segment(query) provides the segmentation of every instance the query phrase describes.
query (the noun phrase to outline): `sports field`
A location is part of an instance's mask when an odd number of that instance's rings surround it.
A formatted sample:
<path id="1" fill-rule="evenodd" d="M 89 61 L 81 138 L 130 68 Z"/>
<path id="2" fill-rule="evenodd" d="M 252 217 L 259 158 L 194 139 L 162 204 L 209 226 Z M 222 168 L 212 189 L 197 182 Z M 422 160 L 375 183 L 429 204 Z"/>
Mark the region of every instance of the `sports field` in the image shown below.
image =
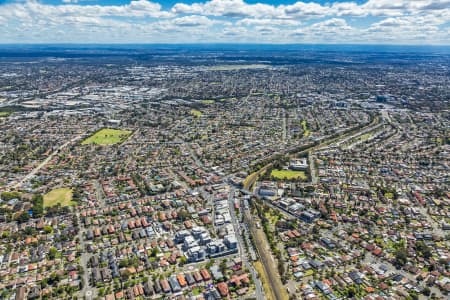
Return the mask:
<path id="1" fill-rule="evenodd" d="M 133 132 L 128 130 L 124 130 L 110 129 L 106 128 L 99 131 L 98 131 L 93 135 L 86 139 L 81 143 L 84 145 L 88 144 L 107 145 L 111 145 L 124 142 L 131 134 Z"/>
<path id="2" fill-rule="evenodd" d="M 68 206 L 73 205 L 76 203 L 72 201 L 72 190 L 68 188 L 57 188 L 44 195 L 44 208 L 51 207 L 57 205 L 58 203 L 62 206 Z"/>
<path id="3" fill-rule="evenodd" d="M 289 180 L 292 179 L 300 179 L 305 180 L 308 178 L 307 177 L 303 171 L 285 170 L 277 170 L 275 169 L 271 171 L 271 177 L 282 180 L 285 179 Z"/>

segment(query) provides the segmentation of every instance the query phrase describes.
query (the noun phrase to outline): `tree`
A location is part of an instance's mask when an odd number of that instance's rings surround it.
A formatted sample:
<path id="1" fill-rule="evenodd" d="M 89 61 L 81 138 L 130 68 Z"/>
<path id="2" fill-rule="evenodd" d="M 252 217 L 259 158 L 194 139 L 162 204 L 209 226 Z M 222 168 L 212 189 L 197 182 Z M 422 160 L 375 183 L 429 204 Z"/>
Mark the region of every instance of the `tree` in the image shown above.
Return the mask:
<path id="1" fill-rule="evenodd" d="M 284 263 L 280 261 L 279 263 L 278 261 L 278 272 L 279 274 L 282 278 L 283 283 L 285 283 L 284 278 L 285 280 L 285 275 L 284 277 L 285 272 L 285 268 Z"/>
<path id="2" fill-rule="evenodd" d="M 123 268 L 124 267 L 128 267 L 130 264 L 129 259 L 125 258 L 119 262 L 119 267 Z"/>
<path id="3" fill-rule="evenodd" d="M 4 200 L 4 201 L 8 201 L 16 198 L 19 199 L 20 199 L 21 194 L 18 192 L 2 192 L 0 198 Z"/>
<path id="4" fill-rule="evenodd" d="M 57 250 L 55 247 L 51 247 L 49 250 L 48 256 L 51 260 L 55 259 L 58 251 Z"/>
<path id="5" fill-rule="evenodd" d="M 53 272 L 50 276 L 48 280 L 49 285 L 54 285 L 54 284 L 59 282 L 61 278 L 60 277 L 56 272 Z"/>
<path id="6" fill-rule="evenodd" d="M 46 227 L 45 225 L 43 229 L 45 233 L 49 234 L 53 232 L 53 228 L 52 227 L 47 225 Z"/>
<path id="7" fill-rule="evenodd" d="M 356 288 L 354 286 L 350 286 L 347 290 L 347 296 L 348 298 L 352 298 L 356 296 L 355 295 L 357 294 Z"/>
<path id="8" fill-rule="evenodd" d="M 187 259 L 184 255 L 180 257 L 180 260 L 179 265 L 182 266 L 186 264 L 187 263 Z"/>
<path id="9" fill-rule="evenodd" d="M 38 218 L 42 217 L 44 211 L 43 202 L 43 196 L 40 194 L 35 194 L 32 199 L 33 205 L 32 209 L 33 215 L 34 218 Z"/>
<path id="10" fill-rule="evenodd" d="M 20 223 L 24 223 L 28 221 L 29 219 L 30 218 L 28 213 L 27 212 L 23 212 L 18 216 L 17 221 Z"/>
<path id="11" fill-rule="evenodd" d="M 151 257 L 157 257 L 155 256 L 159 253 L 159 249 L 156 247 L 152 249 L 151 253 Z"/>
<path id="12" fill-rule="evenodd" d="M 213 257 L 212 260 L 211 258 L 207 264 L 206 263 L 206 268 L 208 268 L 208 269 L 212 267 L 215 263 L 215 259 Z"/>
<path id="13" fill-rule="evenodd" d="M 227 260 L 225 259 L 223 260 L 222 260 L 219 266 L 222 273 L 225 273 L 227 268 L 226 266 L 227 264 L 226 265 Z"/>
<path id="14" fill-rule="evenodd" d="M 189 212 L 187 210 L 183 209 L 178 212 L 178 217 L 180 221 L 185 221 L 185 220 L 190 218 L 191 216 Z"/>
<path id="15" fill-rule="evenodd" d="M 425 259 L 429 259 L 432 255 L 429 245 L 428 247 L 423 241 L 419 241 L 416 243 L 416 247 L 415 247 L 418 253 L 420 253 Z"/>
<path id="16" fill-rule="evenodd" d="M 406 248 L 400 248 L 396 250 L 395 251 L 395 265 L 400 267 L 405 265 L 407 261 L 407 257 L 408 257 Z"/>

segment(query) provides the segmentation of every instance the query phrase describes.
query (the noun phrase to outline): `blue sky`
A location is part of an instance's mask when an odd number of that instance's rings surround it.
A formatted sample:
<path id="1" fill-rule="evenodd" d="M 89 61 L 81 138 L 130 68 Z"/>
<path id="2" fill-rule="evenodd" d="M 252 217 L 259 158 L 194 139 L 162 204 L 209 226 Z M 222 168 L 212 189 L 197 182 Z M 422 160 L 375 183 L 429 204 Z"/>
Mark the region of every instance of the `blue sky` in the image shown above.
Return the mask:
<path id="1" fill-rule="evenodd" d="M 170 0 L 164 1 L 152 0 L 0 0 L 0 43 L 257 43 L 284 43 L 383 44 L 450 45 L 450 0 L 302 0 Z"/>

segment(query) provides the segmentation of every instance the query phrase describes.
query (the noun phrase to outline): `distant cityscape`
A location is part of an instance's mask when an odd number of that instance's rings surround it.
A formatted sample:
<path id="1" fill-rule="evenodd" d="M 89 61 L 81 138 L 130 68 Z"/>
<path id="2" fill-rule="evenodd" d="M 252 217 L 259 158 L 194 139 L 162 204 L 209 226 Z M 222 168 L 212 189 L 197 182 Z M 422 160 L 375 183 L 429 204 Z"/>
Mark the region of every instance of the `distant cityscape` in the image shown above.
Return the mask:
<path id="1" fill-rule="evenodd" d="M 8 45 L 0 51 L 0 299 L 248 299 L 284 300 L 289 299 L 448 299 L 450 292 L 450 50 L 446 47 L 295 45 L 178 45 L 30 46 Z"/>

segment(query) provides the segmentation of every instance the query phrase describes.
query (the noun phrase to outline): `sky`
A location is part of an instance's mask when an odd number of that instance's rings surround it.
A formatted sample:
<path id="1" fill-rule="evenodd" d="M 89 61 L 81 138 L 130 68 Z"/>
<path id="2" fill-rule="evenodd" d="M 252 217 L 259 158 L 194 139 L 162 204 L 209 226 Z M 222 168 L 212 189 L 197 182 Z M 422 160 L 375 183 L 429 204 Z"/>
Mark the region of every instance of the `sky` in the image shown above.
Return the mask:
<path id="1" fill-rule="evenodd" d="M 413 45 L 450 45 L 450 0 L 245 0 L 74 0 L 0 0 L 0 43 L 163 43 L 250 43 L 281 44 L 390 44 Z"/>

